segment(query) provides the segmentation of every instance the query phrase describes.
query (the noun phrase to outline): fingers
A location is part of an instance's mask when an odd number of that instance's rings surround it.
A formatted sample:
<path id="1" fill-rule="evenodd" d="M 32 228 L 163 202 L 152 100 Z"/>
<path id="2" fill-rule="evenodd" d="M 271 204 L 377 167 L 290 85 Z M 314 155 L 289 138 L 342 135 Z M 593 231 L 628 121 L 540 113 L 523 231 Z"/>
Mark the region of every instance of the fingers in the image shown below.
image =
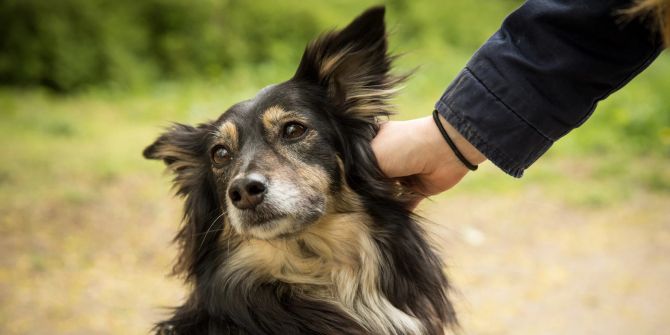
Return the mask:
<path id="1" fill-rule="evenodd" d="M 399 157 L 393 156 L 398 152 L 393 150 L 396 145 L 396 138 L 397 134 L 393 134 L 396 130 L 392 121 L 388 121 L 380 125 L 380 128 L 376 136 L 371 142 L 371 146 L 376 157 L 380 169 L 387 177 L 391 178 L 402 177 L 401 170 L 396 168 L 397 164 L 395 163 Z"/>
<path id="2" fill-rule="evenodd" d="M 430 117 L 426 117 L 418 119 L 405 121 L 391 121 L 381 124 L 377 136 L 372 140 L 371 145 L 380 169 L 388 178 L 397 179 L 404 184 L 405 188 L 416 193 L 417 198 L 410 201 L 410 206 L 413 210 L 425 197 L 437 194 L 449 189 L 459 182 L 469 170 L 455 156 Z M 460 141 L 460 137 L 454 135 L 455 139 Z"/>
<path id="3" fill-rule="evenodd" d="M 415 119 L 410 121 L 389 121 L 381 125 L 378 133 L 371 143 L 372 149 L 375 154 L 380 168 L 385 175 L 390 178 L 394 178 L 408 176 L 421 173 L 423 168 L 422 162 L 426 159 L 426 155 L 423 154 L 424 148 L 421 141 L 422 133 L 417 127 L 418 123 Z"/>

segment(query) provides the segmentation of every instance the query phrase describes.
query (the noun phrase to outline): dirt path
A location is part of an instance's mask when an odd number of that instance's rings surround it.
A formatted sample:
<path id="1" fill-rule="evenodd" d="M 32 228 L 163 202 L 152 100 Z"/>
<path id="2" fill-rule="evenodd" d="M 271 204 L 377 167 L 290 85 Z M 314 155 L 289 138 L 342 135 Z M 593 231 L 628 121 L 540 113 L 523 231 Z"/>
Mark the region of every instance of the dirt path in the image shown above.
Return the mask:
<path id="1" fill-rule="evenodd" d="M 558 201 L 544 200 L 540 191 L 529 190 L 513 197 L 452 196 L 424 207 L 424 214 L 438 223 L 431 226 L 435 239 L 442 247 L 454 285 L 459 291 L 456 296 L 465 334 L 666 334 L 670 311 L 670 198 L 650 195 L 636 196 L 632 202 L 610 207 L 587 209 L 569 207 Z M 4 253 L 0 263 L 0 334 L 145 334 L 164 312 L 159 306 L 171 306 L 181 299 L 183 291 L 179 280 L 165 277 L 176 251 L 169 242 L 176 229 L 180 203 L 170 197 L 166 180 L 145 176 L 134 176 L 116 180 L 101 188 L 93 199 L 20 201 L 0 205 L 0 249 Z"/>
<path id="2" fill-rule="evenodd" d="M 459 312 L 465 334 L 491 335 L 496 334 L 587 334 L 591 335 L 640 334 L 670 334 L 666 325 L 670 318 L 670 199 L 647 195 L 636 196 L 633 201 L 616 206 L 596 209 L 580 209 L 549 201 L 538 191 L 530 191 L 511 198 L 485 197 L 470 198 L 464 197 L 451 198 L 426 206 L 426 216 L 439 224 L 431 226 L 449 264 L 454 286 L 458 289 L 457 298 Z"/>

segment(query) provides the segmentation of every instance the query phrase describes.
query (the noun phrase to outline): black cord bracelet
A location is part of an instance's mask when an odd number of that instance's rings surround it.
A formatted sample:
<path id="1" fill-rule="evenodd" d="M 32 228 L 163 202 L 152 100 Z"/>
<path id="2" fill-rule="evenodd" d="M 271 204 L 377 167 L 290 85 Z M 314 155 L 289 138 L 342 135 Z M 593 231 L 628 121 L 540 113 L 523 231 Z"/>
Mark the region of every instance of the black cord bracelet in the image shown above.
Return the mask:
<path id="1" fill-rule="evenodd" d="M 477 170 L 478 166 L 473 164 L 468 161 L 456 146 L 452 139 L 448 135 L 441 122 L 439 118 L 438 110 L 433 110 L 433 118 L 436 125 L 440 131 L 443 137 L 456 156 L 469 170 L 473 171 Z"/>

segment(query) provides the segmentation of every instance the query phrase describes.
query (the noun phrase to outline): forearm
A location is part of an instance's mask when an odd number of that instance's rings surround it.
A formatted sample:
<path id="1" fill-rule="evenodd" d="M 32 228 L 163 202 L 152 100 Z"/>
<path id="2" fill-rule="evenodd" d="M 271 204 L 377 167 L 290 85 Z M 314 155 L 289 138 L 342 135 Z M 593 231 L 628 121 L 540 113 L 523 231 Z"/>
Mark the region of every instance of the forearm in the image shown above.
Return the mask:
<path id="1" fill-rule="evenodd" d="M 436 109 L 464 138 L 495 164 L 511 175 L 518 177 L 557 140 L 588 118 L 598 102 L 625 84 L 650 63 L 661 50 L 660 37 L 656 40 L 644 24 L 636 21 L 621 26 L 614 13 L 617 9 L 630 5 L 629 1 L 547 1 L 531 0 L 509 16 L 500 30 L 478 51 L 436 104 Z"/>
<path id="2" fill-rule="evenodd" d="M 443 126 L 447 134 L 453 142 L 457 149 L 459 150 L 466 160 L 472 164 L 477 165 L 487 160 L 486 157 L 472 144 L 455 128 L 440 115 L 439 118 L 440 122 Z M 434 145 L 444 146 L 444 139 L 437 139 L 443 137 L 436 133 L 436 129 L 434 126 L 430 136 L 434 138 L 433 141 L 438 142 Z M 467 173 L 467 167 L 463 164 L 459 164 L 459 169 Z M 449 155 L 455 157 L 450 157 L 451 161 L 457 158 L 451 149 Z"/>

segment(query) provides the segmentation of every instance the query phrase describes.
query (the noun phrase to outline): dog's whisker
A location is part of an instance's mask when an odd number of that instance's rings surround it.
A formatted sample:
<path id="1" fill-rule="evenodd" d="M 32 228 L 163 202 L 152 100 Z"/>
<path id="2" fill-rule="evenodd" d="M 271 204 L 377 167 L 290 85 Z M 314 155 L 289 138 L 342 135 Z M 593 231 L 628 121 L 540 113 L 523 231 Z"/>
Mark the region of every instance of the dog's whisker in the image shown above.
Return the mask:
<path id="1" fill-rule="evenodd" d="M 219 228 L 221 229 L 216 229 L 205 231 L 207 232 L 199 233 L 195 233 L 190 236 L 196 237 L 204 235 L 207 235 L 209 233 L 215 233 L 221 231 L 225 231 L 225 228 Z"/>
<path id="2" fill-rule="evenodd" d="M 206 239 L 207 235 L 210 231 L 213 226 L 225 213 L 226 212 L 223 212 L 213 220 L 208 229 L 204 234 L 204 236 L 201 241 L 200 246 L 199 244 L 198 251 L 203 246 Z"/>

